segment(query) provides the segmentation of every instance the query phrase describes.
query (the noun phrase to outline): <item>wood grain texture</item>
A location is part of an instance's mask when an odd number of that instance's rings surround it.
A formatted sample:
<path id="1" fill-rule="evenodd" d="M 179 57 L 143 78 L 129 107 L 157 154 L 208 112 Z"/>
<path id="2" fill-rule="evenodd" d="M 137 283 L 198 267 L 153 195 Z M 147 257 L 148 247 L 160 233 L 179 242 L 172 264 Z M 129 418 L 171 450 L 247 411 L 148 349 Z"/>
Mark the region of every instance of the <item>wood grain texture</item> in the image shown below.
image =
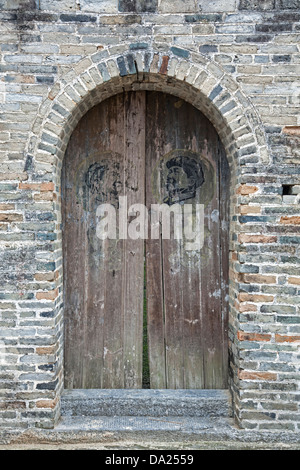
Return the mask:
<path id="1" fill-rule="evenodd" d="M 118 210 L 118 197 L 126 194 L 130 203 L 144 202 L 144 118 L 144 93 L 124 94 L 115 96 L 89 111 L 80 122 L 72 136 L 66 153 L 62 174 L 63 188 L 62 192 L 63 214 L 64 262 L 65 342 L 65 388 L 141 388 L 143 276 L 144 243 L 141 239 L 134 242 L 134 256 L 130 240 L 99 240 L 96 235 L 96 207 L 102 203 L 111 203 Z"/>
<path id="2" fill-rule="evenodd" d="M 180 205 L 200 203 L 205 205 L 205 237 L 203 250 L 194 253 L 186 251 L 185 240 L 149 240 L 146 247 L 147 259 L 147 280 L 152 280 L 147 285 L 148 323 L 151 387 L 176 388 L 225 388 L 227 384 L 227 324 L 228 254 L 228 200 L 229 174 L 224 150 L 213 127 L 205 117 L 192 106 L 175 97 L 155 92 L 149 92 L 147 96 L 146 173 L 146 181 L 152 180 L 152 188 L 147 187 L 147 204 L 153 203 L 154 196 L 161 202 L 166 201 L 166 186 L 173 176 L 180 187 L 184 188 L 187 182 L 177 177 L 185 162 L 194 158 L 202 164 L 205 179 L 195 193 L 173 192 L 173 203 L 180 201 Z M 177 176 L 172 174 L 172 159 L 177 172 Z"/>
<path id="3" fill-rule="evenodd" d="M 62 197 L 64 272 L 65 338 L 65 388 L 140 388 L 142 384 L 144 269 L 145 262 L 148 343 L 151 388 L 227 388 L 228 258 L 229 172 L 224 150 L 216 133 L 209 120 L 191 105 L 173 96 L 157 92 L 125 92 L 105 101 L 88 112 L 81 120 L 70 139 L 62 170 Z M 177 203 L 182 213 L 186 204 L 204 204 L 204 244 L 202 249 L 187 250 L 187 239 L 163 239 L 162 224 L 158 224 L 158 238 L 151 239 L 151 204 L 163 204 L 168 208 Z M 119 207 L 119 196 L 127 196 L 127 204 L 146 204 L 150 215 L 147 240 L 134 239 L 100 240 L 96 235 L 96 208 L 102 203 L 112 203 L 118 215 Z M 136 209 L 126 221 L 130 224 L 140 214 Z"/>

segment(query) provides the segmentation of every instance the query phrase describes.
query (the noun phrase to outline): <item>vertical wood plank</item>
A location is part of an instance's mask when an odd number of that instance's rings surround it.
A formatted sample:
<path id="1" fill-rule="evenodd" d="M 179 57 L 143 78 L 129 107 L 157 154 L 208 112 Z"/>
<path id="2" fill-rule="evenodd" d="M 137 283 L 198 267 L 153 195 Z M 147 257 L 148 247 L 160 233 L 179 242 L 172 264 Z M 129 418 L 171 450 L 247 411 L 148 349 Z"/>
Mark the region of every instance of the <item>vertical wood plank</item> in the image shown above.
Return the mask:
<path id="1" fill-rule="evenodd" d="M 145 246 L 146 258 L 146 287 L 147 309 L 148 351 L 149 356 L 150 384 L 150 388 L 166 388 L 166 367 L 165 330 L 163 280 L 162 247 L 161 238 L 157 239 L 151 238 L 151 228 L 149 224 L 148 238 Z M 159 157 L 164 151 L 165 142 L 161 131 L 161 127 L 157 125 L 157 119 L 163 112 L 163 108 L 160 108 L 159 102 L 154 95 L 148 93 L 146 105 L 146 205 L 149 212 L 151 222 L 151 204 L 155 204 L 158 202 L 153 193 L 153 176 Z M 160 182 L 157 180 L 157 186 L 160 187 Z M 160 178 L 159 171 L 156 178 Z"/>
<path id="2" fill-rule="evenodd" d="M 166 319 L 167 373 L 167 388 L 204 388 L 203 357 L 202 347 L 203 349 L 202 333 L 200 321 L 200 275 L 198 267 L 198 255 L 195 260 L 186 249 L 184 240 L 180 241 L 174 240 L 163 240 L 164 283 Z M 194 109 L 187 103 L 170 96 L 166 96 L 165 101 L 166 116 L 165 123 L 165 137 L 168 144 L 166 150 L 171 147 L 172 149 L 199 151 L 200 140 L 194 138 L 196 121 L 200 127 L 199 116 L 196 118 Z M 174 198 L 173 203 L 179 202 L 183 211 L 185 203 L 194 204 L 198 202 L 197 197 L 184 199 L 185 195 L 179 195 L 178 199 Z M 181 177 L 176 180 L 180 188 L 184 187 L 185 181 L 181 180 L 185 175 L 184 171 Z M 172 166 L 167 172 L 167 181 L 172 175 Z M 186 158 L 185 153 L 179 151 L 176 156 Z"/>
<path id="3" fill-rule="evenodd" d="M 219 232 L 220 228 L 219 211 L 219 187 L 216 183 L 214 196 L 208 204 L 205 210 L 205 222 L 206 235 L 204 250 L 204 259 L 201 268 L 201 297 L 202 327 L 204 342 L 203 353 L 203 357 L 205 380 L 205 388 L 220 388 L 219 383 L 224 380 L 220 377 L 223 375 L 222 364 L 221 351 L 223 351 L 221 325 L 221 288 L 220 265 L 220 236 Z M 219 180 L 219 168 L 217 156 L 208 149 L 206 155 L 213 167 L 217 184 Z M 211 145 L 211 137 L 209 142 Z"/>
<path id="4" fill-rule="evenodd" d="M 143 325 L 144 274 L 144 238 L 136 239 L 129 238 L 125 241 L 124 264 L 123 268 L 124 276 L 124 285 L 123 290 L 124 308 L 124 388 L 142 388 Z M 125 144 L 124 153 L 125 183 L 124 192 L 127 196 L 128 210 L 134 204 L 145 204 L 145 92 L 137 92 L 135 93 L 126 93 L 124 106 L 125 110 Z M 132 223 L 140 213 L 134 211 L 133 216 L 128 218 Z M 136 227 L 137 233 L 142 227 Z"/>
<path id="5" fill-rule="evenodd" d="M 104 290 L 105 302 L 103 306 L 103 312 L 104 316 L 103 325 L 104 336 L 103 351 L 103 375 L 102 388 L 124 388 L 124 306 L 123 297 L 121 294 L 124 288 L 125 279 L 124 266 L 124 240 L 110 240 L 106 239 L 104 244 L 105 248 L 104 257 Z M 110 124 L 103 130 L 108 133 L 109 139 L 107 146 L 109 150 L 117 153 L 119 157 L 119 172 L 116 170 L 109 181 L 106 193 L 113 193 L 115 198 L 114 205 L 117 211 L 118 207 L 118 197 L 122 195 L 124 190 L 125 166 L 124 156 L 125 136 L 124 131 L 125 127 L 124 110 L 124 95 L 120 94 L 112 98 L 108 101 L 108 107 L 106 113 L 106 123 Z M 102 105 L 97 107 L 100 115 L 102 109 Z M 119 178 L 118 184 L 116 186 L 116 180 Z M 113 164 L 112 160 L 109 164 Z"/>

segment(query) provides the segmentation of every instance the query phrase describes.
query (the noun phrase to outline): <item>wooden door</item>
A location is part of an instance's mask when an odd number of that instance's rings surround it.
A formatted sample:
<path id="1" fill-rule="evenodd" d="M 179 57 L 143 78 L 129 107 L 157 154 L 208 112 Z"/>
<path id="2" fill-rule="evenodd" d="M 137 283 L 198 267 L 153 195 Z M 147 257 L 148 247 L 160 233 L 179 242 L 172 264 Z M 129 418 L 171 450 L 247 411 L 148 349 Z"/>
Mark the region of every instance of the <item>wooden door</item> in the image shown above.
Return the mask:
<path id="1" fill-rule="evenodd" d="M 157 92 L 132 92 L 118 95 L 105 101 L 88 112 L 80 122 L 70 140 L 63 165 L 62 176 L 65 330 L 65 388 L 142 388 L 143 323 L 143 304 L 147 306 L 148 347 L 151 388 L 225 388 L 227 384 L 227 330 L 229 174 L 224 150 L 211 123 L 191 105 L 173 96 Z M 151 238 L 151 204 L 163 204 L 170 207 L 177 202 L 182 209 L 187 205 L 204 204 L 204 243 L 202 249 L 186 250 L 186 240 L 163 239 L 161 223 L 158 238 Z M 148 239 L 121 239 L 119 231 L 117 240 L 98 240 L 96 209 L 101 203 L 113 204 L 118 215 L 120 196 L 127 196 L 128 207 L 135 203 L 147 205 L 149 217 Z M 144 299 L 144 280 L 146 287 L 146 299 Z"/>
<path id="2" fill-rule="evenodd" d="M 146 243 L 146 263 L 150 383 L 152 388 L 227 388 L 227 352 L 228 236 L 229 173 L 224 150 L 215 130 L 206 117 L 191 105 L 173 96 L 155 92 L 147 93 L 146 172 L 146 199 L 148 208 L 154 203 L 189 205 L 200 204 L 204 205 L 204 241 L 202 250 L 187 250 L 184 238 L 180 240 L 148 239 Z"/>
<path id="3" fill-rule="evenodd" d="M 96 209 L 101 204 L 110 204 L 119 210 L 119 196 L 126 194 L 129 204 L 144 202 L 145 146 L 145 93 L 119 94 L 90 110 L 82 119 L 71 137 L 65 157 L 62 173 L 63 241 L 64 259 L 65 365 L 65 388 L 140 388 L 142 375 L 142 326 L 144 267 L 144 240 L 116 239 L 99 240 L 96 231 Z"/>

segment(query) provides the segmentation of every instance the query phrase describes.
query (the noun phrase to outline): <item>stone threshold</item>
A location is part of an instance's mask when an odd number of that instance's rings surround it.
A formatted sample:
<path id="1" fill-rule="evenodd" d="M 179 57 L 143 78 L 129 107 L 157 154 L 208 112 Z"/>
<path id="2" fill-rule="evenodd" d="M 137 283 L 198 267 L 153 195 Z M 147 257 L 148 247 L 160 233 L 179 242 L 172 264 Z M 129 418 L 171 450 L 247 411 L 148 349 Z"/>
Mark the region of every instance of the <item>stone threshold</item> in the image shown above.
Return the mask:
<path id="1" fill-rule="evenodd" d="M 34 449 L 51 447 L 56 448 L 78 448 L 121 449 L 251 449 L 259 448 L 272 449 L 300 449 L 300 432 L 270 430 L 262 431 L 239 429 L 232 418 L 230 393 L 226 390 L 64 390 L 61 401 L 61 417 L 54 429 L 31 428 L 24 430 L 9 430 L 0 432 L 0 448 L 21 448 Z"/>
<path id="2" fill-rule="evenodd" d="M 237 428 L 231 418 L 188 418 L 172 416 L 162 418 L 122 416 L 124 417 L 62 417 L 55 429 L 31 429 L 0 433 L 0 449 L 67 449 L 100 449 L 126 449 L 147 450 L 163 449 L 167 450 L 194 449 L 214 450 L 221 449 L 239 449 L 243 450 L 262 449 L 288 449 L 300 450 L 300 433 L 290 432 L 245 430 Z"/>
<path id="3" fill-rule="evenodd" d="M 62 395 L 61 402 L 61 414 L 62 418 L 73 416 L 108 417 L 120 417 L 124 416 L 141 417 L 164 417 L 168 416 L 189 417 L 228 417 L 232 415 L 232 410 L 231 397 L 228 390 L 194 390 L 134 389 L 76 389 L 74 390 L 65 390 Z"/>

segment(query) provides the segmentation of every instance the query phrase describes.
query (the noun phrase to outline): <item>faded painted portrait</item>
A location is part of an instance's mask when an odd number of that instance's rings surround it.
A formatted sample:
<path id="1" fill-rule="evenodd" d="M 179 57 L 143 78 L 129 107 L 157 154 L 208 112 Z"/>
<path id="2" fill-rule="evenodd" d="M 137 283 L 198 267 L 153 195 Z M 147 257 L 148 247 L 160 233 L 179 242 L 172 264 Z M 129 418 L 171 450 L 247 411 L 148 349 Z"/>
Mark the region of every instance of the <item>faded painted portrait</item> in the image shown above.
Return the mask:
<path id="1" fill-rule="evenodd" d="M 95 198 L 99 203 L 103 201 L 107 193 L 103 191 L 103 182 L 104 176 L 108 169 L 108 165 L 97 163 L 92 163 L 85 174 L 85 183 L 90 192 Z"/>
<path id="2" fill-rule="evenodd" d="M 195 202 L 206 205 L 212 200 L 215 190 L 215 171 L 210 162 L 205 155 L 186 149 L 175 149 L 160 158 L 152 173 L 152 180 L 151 185 L 154 198 L 157 202 L 166 204 L 170 206 L 177 203 L 182 204 L 189 202 L 193 204 Z"/>
<path id="3" fill-rule="evenodd" d="M 92 203 L 92 207 L 89 208 L 93 210 L 96 205 L 107 202 L 117 207 L 118 203 L 118 197 L 120 193 L 121 186 L 120 177 L 120 166 L 118 162 L 103 162 L 99 163 L 95 163 L 91 164 L 85 174 L 84 181 L 86 189 L 85 190 L 86 196 Z"/>
<path id="4" fill-rule="evenodd" d="M 91 212 L 95 212 L 97 206 L 102 203 L 109 203 L 117 207 L 118 203 L 118 197 L 122 188 L 121 177 L 121 173 L 122 173 L 120 156 L 111 152 L 106 152 L 102 154 L 94 154 L 90 156 L 82 163 L 78 166 L 76 173 L 76 193 L 78 202 L 82 204 L 85 211 Z"/>
<path id="5" fill-rule="evenodd" d="M 197 189 L 204 183 L 204 175 L 201 162 L 194 159 L 188 156 L 183 155 L 179 155 L 167 161 L 166 166 L 168 170 L 166 180 L 166 184 L 167 196 L 162 201 L 169 205 L 182 202 L 186 200 L 195 198 Z"/>
<path id="6" fill-rule="evenodd" d="M 95 269 L 99 269 L 103 266 L 104 258 L 103 244 L 96 234 L 97 219 L 96 210 L 99 205 L 105 203 L 110 204 L 117 209 L 119 204 L 119 199 L 123 186 L 121 181 L 122 169 L 122 160 L 119 154 L 111 152 L 90 154 L 76 169 L 76 195 L 77 201 L 82 211 L 82 219 L 86 226 L 86 230 L 90 260 Z M 110 240 L 106 242 L 106 255 L 112 266 L 118 265 L 120 247 L 118 245 L 118 240 Z"/>
<path id="7" fill-rule="evenodd" d="M 214 197 L 216 189 L 216 171 L 205 150 L 200 153 L 187 149 L 175 149 L 160 158 L 152 173 L 152 180 L 151 184 L 153 196 L 156 202 L 170 206 L 177 204 L 186 205 L 191 205 L 193 208 L 190 215 L 186 214 L 184 219 L 186 224 L 193 230 L 196 226 L 195 212 L 197 203 L 203 205 L 206 215 L 211 210 L 209 207 Z M 171 268 L 174 273 L 181 269 L 197 269 L 205 267 L 208 264 L 212 254 L 212 248 L 209 242 L 210 232 L 206 219 L 203 234 L 204 244 L 194 249 L 187 248 L 190 244 L 190 239 L 184 235 L 182 240 L 174 240 L 173 250 L 169 254 L 168 259 Z"/>

